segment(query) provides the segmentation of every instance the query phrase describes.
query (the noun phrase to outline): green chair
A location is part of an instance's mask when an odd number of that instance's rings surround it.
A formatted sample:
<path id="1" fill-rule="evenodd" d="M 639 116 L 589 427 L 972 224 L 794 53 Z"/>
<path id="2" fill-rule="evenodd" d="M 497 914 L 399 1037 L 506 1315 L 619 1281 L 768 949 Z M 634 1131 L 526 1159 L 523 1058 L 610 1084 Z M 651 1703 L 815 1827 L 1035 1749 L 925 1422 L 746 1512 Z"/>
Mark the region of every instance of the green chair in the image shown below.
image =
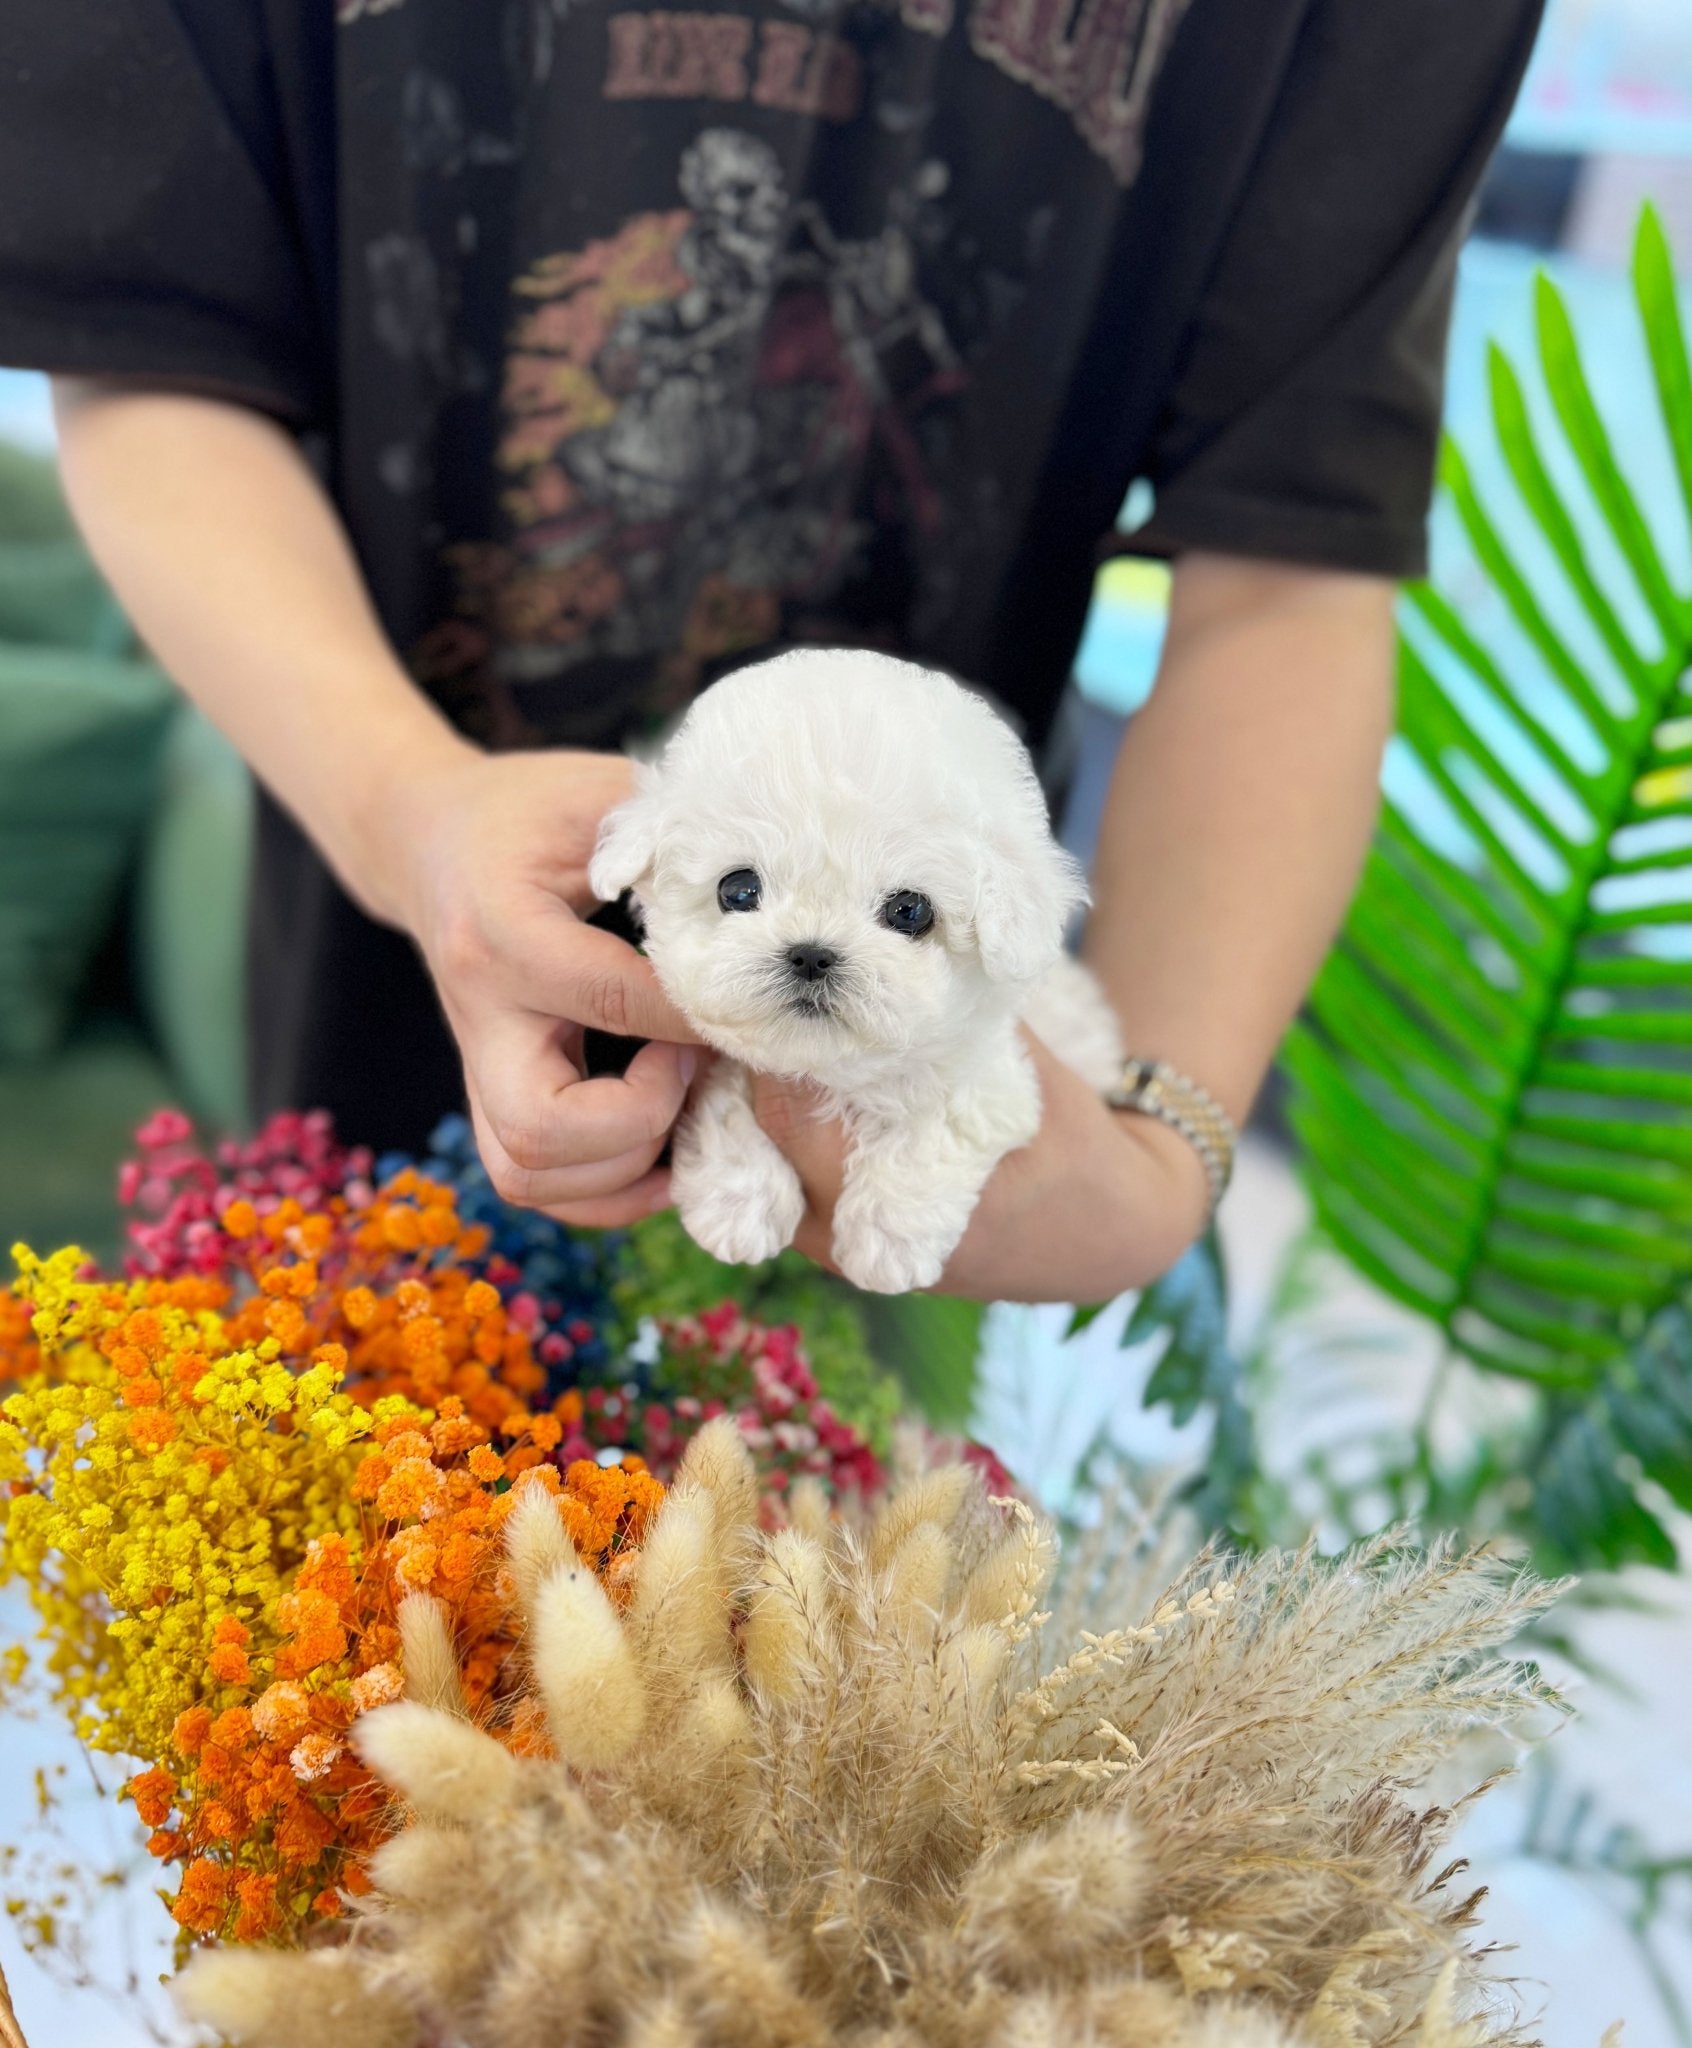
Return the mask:
<path id="1" fill-rule="evenodd" d="M 20 1236 L 42 1249 L 73 1241 L 104 1257 L 116 1251 L 115 1171 L 135 1123 L 166 1102 L 186 1107 L 210 1131 L 243 1125 L 242 937 L 251 822 L 251 786 L 236 756 L 145 658 L 73 530 L 51 463 L 0 443 L 0 1254 Z"/>

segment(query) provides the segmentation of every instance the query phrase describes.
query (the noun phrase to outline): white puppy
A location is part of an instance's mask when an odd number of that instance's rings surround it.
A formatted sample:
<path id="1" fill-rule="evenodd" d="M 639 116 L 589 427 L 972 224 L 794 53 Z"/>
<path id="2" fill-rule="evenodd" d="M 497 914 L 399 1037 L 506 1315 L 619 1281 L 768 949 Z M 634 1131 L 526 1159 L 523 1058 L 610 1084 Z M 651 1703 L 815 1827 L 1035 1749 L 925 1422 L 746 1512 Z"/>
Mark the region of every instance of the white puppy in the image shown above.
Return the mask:
<path id="1" fill-rule="evenodd" d="M 935 1283 L 998 1160 L 1034 1137 L 1041 1115 L 1036 1073 L 1015 1028 L 1023 1018 L 1056 1053 L 1100 1089 L 1116 1080 L 1122 1056 L 1116 1024 L 1091 977 L 1062 951 L 1065 921 L 1087 895 L 1079 867 L 1055 844 L 1027 751 L 993 710 L 947 677 L 881 654 L 801 649 L 727 676 L 695 702 L 657 763 L 640 769 L 636 795 L 606 817 L 590 873 L 600 898 L 633 890 L 660 983 L 720 1057 L 701 1082 L 675 1137 L 673 1187 L 684 1227 L 707 1250 L 730 1263 L 765 1260 L 790 1242 L 805 1205 L 799 1177 L 753 1116 L 747 1069 L 815 1081 L 850 1133 L 845 1180 L 834 1221 L 833 1256 L 845 1276 L 864 1288 L 895 1293 Z"/>

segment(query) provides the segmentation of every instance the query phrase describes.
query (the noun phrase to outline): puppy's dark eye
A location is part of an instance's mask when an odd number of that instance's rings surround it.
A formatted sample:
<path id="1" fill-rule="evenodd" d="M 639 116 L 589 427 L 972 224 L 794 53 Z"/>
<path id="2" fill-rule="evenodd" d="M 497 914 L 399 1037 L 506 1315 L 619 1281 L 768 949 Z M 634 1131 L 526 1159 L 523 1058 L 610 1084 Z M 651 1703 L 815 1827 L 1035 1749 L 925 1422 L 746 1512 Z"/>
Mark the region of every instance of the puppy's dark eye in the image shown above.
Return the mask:
<path id="1" fill-rule="evenodd" d="M 935 911 L 929 899 L 920 893 L 909 890 L 896 892 L 884 902 L 880 914 L 881 920 L 889 929 L 909 937 L 918 937 L 930 930 L 935 921 Z"/>
<path id="2" fill-rule="evenodd" d="M 723 912 L 752 912 L 759 908 L 761 900 L 761 880 L 755 871 L 748 868 L 733 871 L 724 876 L 718 884 L 717 898 Z"/>

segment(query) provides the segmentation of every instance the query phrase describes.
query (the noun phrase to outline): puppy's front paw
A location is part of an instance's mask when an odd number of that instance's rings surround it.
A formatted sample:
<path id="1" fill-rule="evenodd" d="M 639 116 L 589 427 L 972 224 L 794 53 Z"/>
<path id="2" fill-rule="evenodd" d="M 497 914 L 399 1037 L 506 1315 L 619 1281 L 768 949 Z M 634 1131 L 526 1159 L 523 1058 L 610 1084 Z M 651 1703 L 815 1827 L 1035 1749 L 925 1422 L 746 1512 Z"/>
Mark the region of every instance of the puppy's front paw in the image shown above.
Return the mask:
<path id="1" fill-rule="evenodd" d="M 763 1171 L 755 1167 L 735 1168 L 718 1163 L 707 1184 L 676 1188 L 678 1212 L 690 1237 L 715 1258 L 727 1264 L 757 1264 L 772 1258 L 791 1243 L 804 1209 L 804 1194 L 796 1176 Z"/>
<path id="2" fill-rule="evenodd" d="M 952 1244 L 940 1244 L 920 1230 L 891 1228 L 880 1219 L 869 1215 L 837 1215 L 833 1243 L 833 1257 L 842 1274 L 858 1288 L 877 1293 L 901 1294 L 932 1286 L 938 1281 Z"/>

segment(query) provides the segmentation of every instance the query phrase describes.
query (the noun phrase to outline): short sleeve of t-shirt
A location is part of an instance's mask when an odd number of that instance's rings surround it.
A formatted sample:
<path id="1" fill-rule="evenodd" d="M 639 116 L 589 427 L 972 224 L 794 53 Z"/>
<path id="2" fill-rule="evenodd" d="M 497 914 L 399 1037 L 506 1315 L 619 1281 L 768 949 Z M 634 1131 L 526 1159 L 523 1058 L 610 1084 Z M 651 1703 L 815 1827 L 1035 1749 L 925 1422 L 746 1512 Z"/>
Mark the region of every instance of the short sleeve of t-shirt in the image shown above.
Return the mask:
<path id="1" fill-rule="evenodd" d="M 264 118 L 265 61 L 263 17 L 247 0 L 222 0 L 210 36 L 173 0 L 11 0 L 0 12 L 0 363 L 70 374 L 129 375 L 224 394 L 303 423 L 318 415 L 322 399 L 321 340 L 300 232 L 274 158 L 276 137 Z"/>
<path id="2" fill-rule="evenodd" d="M 1317 0 L 1304 20 L 1271 121 L 1182 346 L 1144 467 L 1157 493 L 1151 521 L 1117 545 L 1136 554 L 1200 548 L 1397 576 L 1424 572 L 1425 532 L 1443 392 L 1444 353 L 1458 250 L 1474 190 L 1507 115 L 1538 24 L 1542 0 Z"/>

